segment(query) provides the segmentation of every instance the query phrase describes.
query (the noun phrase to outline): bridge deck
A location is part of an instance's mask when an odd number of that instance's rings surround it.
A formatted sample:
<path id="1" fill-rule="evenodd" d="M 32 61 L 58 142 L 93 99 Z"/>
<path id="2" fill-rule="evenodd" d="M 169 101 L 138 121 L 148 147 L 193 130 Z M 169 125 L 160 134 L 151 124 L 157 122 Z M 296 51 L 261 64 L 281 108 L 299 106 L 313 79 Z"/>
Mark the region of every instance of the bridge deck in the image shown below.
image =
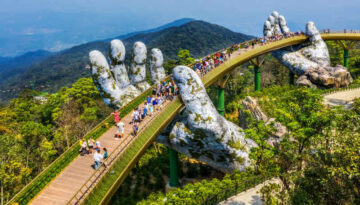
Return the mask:
<path id="1" fill-rule="evenodd" d="M 79 156 L 41 192 L 29 203 L 34 204 L 44 204 L 48 205 L 55 204 L 66 204 L 77 192 L 80 188 L 91 176 L 95 172 L 92 168 L 93 160 L 93 156 L 85 156 L 83 157 Z M 269 43 L 264 46 L 256 45 L 254 49 L 250 48 L 246 49 L 241 49 L 241 52 L 234 52 L 232 59 L 225 63 L 225 65 L 214 69 L 214 73 L 213 71 L 203 77 L 203 81 L 206 87 L 211 84 L 224 74 L 230 72 L 239 65 L 255 57 L 273 50 L 303 42 L 307 38 L 304 36 L 299 36 L 288 39 L 281 40 L 281 42 Z M 113 139 L 116 129 L 114 126 L 99 138 L 102 146 L 107 148 L 110 155 L 119 144 L 123 141 L 129 140 L 129 134 L 131 133 L 132 129 L 129 123 L 131 120 L 131 114 L 129 114 L 121 120 L 125 123 L 125 138 L 117 141 Z M 360 40 L 360 35 L 348 34 L 346 40 Z M 332 34 L 323 34 L 324 39 L 329 40 L 333 38 L 337 41 L 338 36 L 332 36 Z M 142 129 L 142 128 L 146 122 L 140 124 L 139 128 Z M 256 49 L 259 47 L 264 47 L 260 49 Z M 145 120 L 149 120 L 152 118 L 148 118 Z"/>
<path id="2" fill-rule="evenodd" d="M 85 156 L 79 156 L 60 174 L 41 192 L 31 202 L 31 204 L 40 205 L 57 205 L 64 204 L 68 203 L 80 188 L 91 176 L 95 171 L 91 166 L 94 162 L 93 155 L 89 155 Z M 132 127 L 129 123 L 131 122 L 131 113 L 127 114 L 129 115 L 120 120 L 125 123 L 125 138 L 119 140 L 115 140 L 114 137 L 116 130 L 115 126 L 110 129 L 105 133 L 98 139 L 101 143 L 101 147 L 107 147 L 109 156 L 119 144 L 123 141 L 127 139 L 132 131 Z M 251 47 L 247 49 L 241 49 L 241 51 L 236 51 L 233 53 L 233 57 L 252 49 Z M 146 122 L 152 119 L 149 117 L 139 124 L 139 129 L 142 129 Z M 257 44 L 254 48 L 258 48 Z"/>
<path id="3" fill-rule="evenodd" d="M 96 171 L 90 166 L 94 164 L 93 155 L 86 155 L 84 156 L 79 156 L 63 171 L 40 193 L 29 203 L 37 205 L 51 205 L 66 204 L 89 178 Z M 109 155 L 113 152 L 116 147 L 123 141 L 128 139 L 132 132 L 132 127 L 130 123 L 132 119 L 131 113 L 120 120 L 125 123 L 125 137 L 119 140 L 115 140 L 114 136 L 116 132 L 116 127 L 114 126 L 110 128 L 107 132 L 102 135 L 99 139 L 101 143 L 101 147 L 106 147 Z M 143 120 L 140 124 L 138 129 L 142 129 L 145 124 L 152 118 L 148 117 Z M 151 116 L 155 118 L 155 115 L 158 111 Z"/>

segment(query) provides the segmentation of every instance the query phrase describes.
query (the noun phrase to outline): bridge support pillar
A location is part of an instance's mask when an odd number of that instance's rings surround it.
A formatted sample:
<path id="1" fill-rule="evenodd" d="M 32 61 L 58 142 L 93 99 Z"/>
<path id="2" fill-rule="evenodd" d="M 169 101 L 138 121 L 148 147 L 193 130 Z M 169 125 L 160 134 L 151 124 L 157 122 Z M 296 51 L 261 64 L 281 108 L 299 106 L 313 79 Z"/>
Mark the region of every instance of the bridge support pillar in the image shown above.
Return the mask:
<path id="1" fill-rule="evenodd" d="M 217 109 L 220 115 L 225 116 L 225 97 L 224 93 L 226 84 L 230 76 L 230 75 L 227 74 L 223 76 L 222 79 L 217 81 L 218 98 Z"/>
<path id="2" fill-rule="evenodd" d="M 355 45 L 355 41 L 348 41 L 338 40 L 334 42 L 338 43 L 337 44 L 343 48 L 344 53 L 343 55 L 344 67 L 348 68 L 349 64 L 349 50 Z"/>
<path id="3" fill-rule="evenodd" d="M 349 64 L 348 66 L 349 62 L 349 49 L 345 48 L 344 49 L 344 54 L 343 59 L 344 57 L 343 61 L 344 59 L 344 67 L 348 68 Z"/>
<path id="4" fill-rule="evenodd" d="M 254 66 L 254 79 L 255 91 L 260 91 L 261 89 L 261 72 L 260 68 L 263 63 L 264 63 L 265 58 L 264 56 L 261 60 L 260 57 L 256 57 L 256 58 L 251 60 L 251 62 Z"/>
<path id="5" fill-rule="evenodd" d="M 224 93 L 224 88 L 219 86 L 218 89 L 218 104 L 217 109 L 220 115 L 225 116 L 225 104 L 224 100 L 225 102 Z"/>
<path id="6" fill-rule="evenodd" d="M 293 72 L 289 71 L 289 85 L 295 85 L 295 74 Z"/>
<path id="7" fill-rule="evenodd" d="M 256 65 L 254 65 L 254 77 L 255 91 L 260 91 L 261 89 L 261 74 L 260 67 Z"/>
<path id="8" fill-rule="evenodd" d="M 178 153 L 174 150 L 171 148 L 169 148 L 169 152 L 170 168 L 170 179 L 169 183 L 170 187 L 178 187 L 180 185 L 179 181 L 178 168 L 179 170 L 178 163 L 179 159 L 178 158 Z"/>

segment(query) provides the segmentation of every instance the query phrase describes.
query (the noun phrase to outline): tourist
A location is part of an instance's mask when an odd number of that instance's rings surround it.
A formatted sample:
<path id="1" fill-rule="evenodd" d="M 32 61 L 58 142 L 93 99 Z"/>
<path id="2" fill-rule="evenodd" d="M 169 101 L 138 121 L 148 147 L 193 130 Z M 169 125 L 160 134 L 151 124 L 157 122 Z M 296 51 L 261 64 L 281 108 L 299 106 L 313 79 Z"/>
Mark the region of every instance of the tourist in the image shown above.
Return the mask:
<path id="1" fill-rule="evenodd" d="M 133 135 L 136 136 L 138 131 L 138 127 L 137 122 L 134 122 L 133 127 Z"/>
<path id="2" fill-rule="evenodd" d="M 134 121 L 139 122 L 140 122 L 140 117 L 138 112 L 138 108 L 134 109 L 134 110 L 132 114 L 133 118 Z"/>
<path id="3" fill-rule="evenodd" d="M 103 156 L 104 161 L 103 162 L 104 167 L 107 168 L 106 163 L 105 165 L 105 161 L 108 157 L 108 153 L 106 148 L 103 148 L 104 153 Z"/>
<path id="4" fill-rule="evenodd" d="M 95 144 L 96 144 L 96 149 L 99 150 L 101 149 L 101 144 L 99 140 L 97 140 Z"/>
<path id="5" fill-rule="evenodd" d="M 106 159 L 108 158 L 108 155 L 107 148 L 104 147 L 103 150 L 104 151 L 103 158 Z"/>
<path id="6" fill-rule="evenodd" d="M 149 111 L 149 115 L 151 118 L 153 111 L 153 105 L 151 104 L 150 103 L 148 107 Z"/>
<path id="7" fill-rule="evenodd" d="M 163 97 L 159 97 L 158 101 L 157 105 L 158 103 L 158 107 L 161 111 L 163 102 Z"/>
<path id="8" fill-rule="evenodd" d="M 142 118 L 144 119 L 147 115 L 147 109 L 144 105 L 143 110 Z"/>
<path id="9" fill-rule="evenodd" d="M 147 104 L 150 104 L 151 102 L 151 98 L 152 100 L 151 96 L 147 96 Z"/>
<path id="10" fill-rule="evenodd" d="M 90 136 L 90 139 L 88 141 L 89 153 L 92 154 L 93 152 L 94 145 L 94 141 Z"/>
<path id="11" fill-rule="evenodd" d="M 112 112 L 113 116 L 114 114 L 114 119 L 115 123 L 119 122 L 120 119 L 119 118 L 120 113 L 117 111 Z"/>
<path id="12" fill-rule="evenodd" d="M 154 108 L 154 110 L 157 110 L 157 98 L 153 98 L 152 104 Z"/>
<path id="13" fill-rule="evenodd" d="M 89 153 L 87 149 L 87 143 L 85 139 L 83 137 L 81 141 L 80 139 L 81 143 L 81 146 L 80 155 L 83 156 Z"/>
<path id="14" fill-rule="evenodd" d="M 100 154 L 100 150 L 97 150 L 94 154 L 94 162 L 95 160 L 94 169 L 96 170 L 100 167 L 101 163 L 102 158 L 103 160 L 103 155 Z"/>
<path id="15" fill-rule="evenodd" d="M 120 121 L 116 126 L 117 126 L 117 135 L 115 135 L 115 139 L 117 139 L 118 136 L 118 140 L 119 139 L 124 137 L 124 123 Z"/>

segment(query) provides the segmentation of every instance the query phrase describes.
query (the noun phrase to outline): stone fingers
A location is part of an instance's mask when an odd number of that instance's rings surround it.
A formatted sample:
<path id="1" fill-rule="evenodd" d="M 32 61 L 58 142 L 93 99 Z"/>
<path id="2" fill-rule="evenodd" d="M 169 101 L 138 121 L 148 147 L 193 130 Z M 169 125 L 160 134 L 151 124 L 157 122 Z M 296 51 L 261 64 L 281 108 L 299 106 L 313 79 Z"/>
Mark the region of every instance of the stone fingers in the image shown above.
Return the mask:
<path id="1" fill-rule="evenodd" d="M 160 141 L 167 141 L 176 150 L 189 156 L 205 162 L 215 168 L 225 172 L 230 172 L 236 169 L 243 170 L 251 164 L 248 155 L 250 148 L 257 146 L 252 140 L 245 139 L 244 134 L 240 128 L 234 124 L 228 121 L 218 113 L 215 107 L 208 96 L 200 78 L 193 70 L 185 66 L 176 66 L 173 71 L 173 77 L 178 87 L 185 106 L 184 116 L 173 127 L 168 140 L 161 139 Z"/>
<path id="2" fill-rule="evenodd" d="M 122 89 L 123 89 L 130 85 L 130 83 L 128 75 L 125 64 L 124 63 L 126 51 L 123 42 L 117 39 L 111 41 L 110 59 L 112 60 L 112 63 L 111 70 L 113 74 L 118 86 Z"/>
<path id="3" fill-rule="evenodd" d="M 150 85 L 146 82 L 145 77 L 146 79 L 146 65 L 147 49 L 144 43 L 138 41 L 134 43 L 132 55 L 131 73 L 130 76 L 131 84 L 132 84 L 136 87 L 142 92 L 143 92 L 149 88 L 150 88 Z"/>
<path id="4" fill-rule="evenodd" d="M 163 79 L 166 77 L 165 71 L 163 65 L 163 55 L 160 49 L 156 48 L 154 48 L 151 50 L 150 61 L 150 71 L 151 81 L 154 83 L 158 83 Z"/>
<path id="5" fill-rule="evenodd" d="M 89 52 L 90 61 L 92 65 L 92 75 L 94 83 L 99 91 L 101 96 L 102 96 L 105 103 L 109 106 L 113 107 L 113 108 L 117 107 L 118 102 L 119 102 L 121 90 L 120 89 L 112 75 L 107 61 L 105 57 L 100 51 L 96 50 Z"/>
<path id="6" fill-rule="evenodd" d="M 329 66 L 330 66 L 330 59 L 328 49 L 326 44 L 322 38 L 319 31 L 318 30 L 315 25 L 314 22 L 308 22 L 306 26 L 306 35 L 308 35 L 311 43 L 311 45 L 301 50 L 301 53 L 312 61 L 313 61 L 324 67 Z"/>

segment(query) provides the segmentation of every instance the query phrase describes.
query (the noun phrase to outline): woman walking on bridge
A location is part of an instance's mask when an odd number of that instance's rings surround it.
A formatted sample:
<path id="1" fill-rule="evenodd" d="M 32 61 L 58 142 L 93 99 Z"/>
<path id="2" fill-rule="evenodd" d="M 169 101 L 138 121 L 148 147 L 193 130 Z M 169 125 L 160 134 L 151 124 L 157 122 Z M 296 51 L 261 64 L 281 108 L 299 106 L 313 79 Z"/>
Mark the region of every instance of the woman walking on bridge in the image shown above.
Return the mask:
<path id="1" fill-rule="evenodd" d="M 120 119 L 119 118 L 120 113 L 116 110 L 117 111 L 112 112 L 112 113 L 114 116 L 114 121 L 116 125 L 118 123 Z"/>

